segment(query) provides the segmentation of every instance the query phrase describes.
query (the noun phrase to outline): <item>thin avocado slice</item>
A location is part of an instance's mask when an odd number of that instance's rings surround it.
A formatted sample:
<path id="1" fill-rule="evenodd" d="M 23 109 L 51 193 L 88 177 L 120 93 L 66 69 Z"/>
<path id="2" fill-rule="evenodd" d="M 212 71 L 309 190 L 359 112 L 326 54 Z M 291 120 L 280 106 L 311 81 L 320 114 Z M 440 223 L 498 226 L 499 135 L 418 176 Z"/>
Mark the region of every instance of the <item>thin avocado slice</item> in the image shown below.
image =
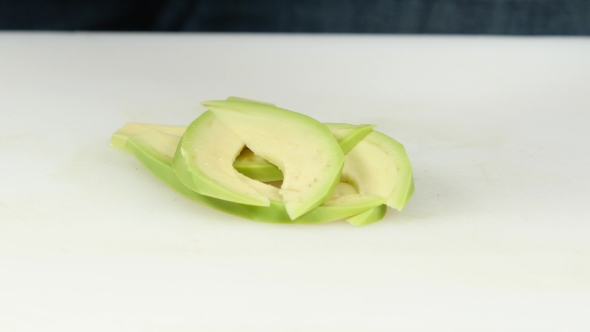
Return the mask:
<path id="1" fill-rule="evenodd" d="M 344 154 L 346 154 L 357 144 L 372 131 L 375 125 L 364 124 L 360 125 L 355 125 L 339 123 L 324 123 L 330 130 L 336 139 L 340 146 Z"/>
<path id="2" fill-rule="evenodd" d="M 361 226 L 368 225 L 381 220 L 385 216 L 387 209 L 387 205 L 384 204 L 379 206 L 375 207 L 357 215 L 350 217 L 346 218 L 346 221 L 352 225 Z"/>
<path id="3" fill-rule="evenodd" d="M 236 157 L 244 147 L 244 142 L 228 128 L 211 112 L 207 111 L 200 116 L 187 127 L 177 148 L 172 163 L 174 171 L 181 182 L 192 190 L 201 194 L 238 203 L 262 206 L 267 206 L 271 203 L 268 198 L 261 194 L 243 181 L 244 176 L 236 171 L 232 165 Z"/>
<path id="4" fill-rule="evenodd" d="M 342 219 L 381 205 L 385 201 L 382 197 L 358 194 L 346 196 L 334 197 L 323 204 L 294 220 L 289 217 L 284 204 L 273 199 L 268 207 L 245 205 L 218 199 L 200 194 L 185 186 L 177 177 L 172 168 L 172 163 L 180 138 L 172 135 L 162 133 L 156 130 L 151 130 L 129 138 L 126 144 L 126 150 L 133 154 L 143 165 L 161 180 L 181 194 L 189 198 L 221 211 L 238 216 L 256 221 L 278 223 L 323 223 Z M 341 183 L 338 187 L 348 188 L 349 184 Z M 343 191 L 350 189 L 339 189 Z"/>
<path id="5" fill-rule="evenodd" d="M 391 207 L 401 211 L 411 197 L 414 191 L 414 185 L 411 165 L 404 146 L 389 136 L 373 130 L 346 155 L 342 176 L 342 180 L 353 184 L 361 194 L 377 195 L 387 199 L 386 204 Z"/>
<path id="6" fill-rule="evenodd" d="M 325 202 L 331 197 L 334 190 L 339 181 L 344 160 L 344 155 L 338 143 L 326 126 L 314 119 L 305 115 L 269 105 L 238 101 L 210 101 L 202 103 L 227 127 L 238 137 L 257 155 L 276 165 L 282 172 L 284 177 L 280 192 L 289 215 L 293 220 Z"/>
<path id="7" fill-rule="evenodd" d="M 275 106 L 273 103 L 266 102 L 245 98 L 233 96 L 230 96 L 225 100 L 230 101 L 235 101 L 250 102 L 255 103 L 268 105 Z"/>
<path id="8" fill-rule="evenodd" d="M 345 220 L 352 225 L 359 226 L 367 225 L 376 222 L 380 220 L 384 217 L 388 207 L 384 204 L 379 206 L 369 209 L 357 215 L 346 218 Z M 358 190 L 352 185 L 344 182 L 340 182 L 339 186 L 334 193 L 334 196 L 342 196 L 353 195 L 358 194 Z"/>
<path id="9" fill-rule="evenodd" d="M 132 123 L 127 123 L 121 128 L 115 132 L 112 136 L 110 144 L 113 147 L 121 150 L 125 150 L 126 140 L 130 137 L 150 130 L 155 129 L 163 133 L 169 134 L 177 136 L 182 136 L 186 130 L 186 126 L 178 126 L 160 125 L 154 124 Z"/>

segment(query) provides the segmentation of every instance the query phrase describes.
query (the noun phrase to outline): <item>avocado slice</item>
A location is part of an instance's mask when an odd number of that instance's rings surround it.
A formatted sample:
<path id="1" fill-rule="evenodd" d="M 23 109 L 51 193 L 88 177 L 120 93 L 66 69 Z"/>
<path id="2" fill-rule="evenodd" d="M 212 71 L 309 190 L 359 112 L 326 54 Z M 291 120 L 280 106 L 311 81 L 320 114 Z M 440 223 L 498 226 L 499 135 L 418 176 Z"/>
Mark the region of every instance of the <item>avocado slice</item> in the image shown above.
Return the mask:
<path id="1" fill-rule="evenodd" d="M 375 207 L 357 215 L 350 217 L 346 218 L 346 221 L 352 225 L 358 226 L 362 226 L 371 224 L 380 220 L 385 216 L 387 209 L 387 205 L 384 204 L 379 206 Z"/>
<path id="2" fill-rule="evenodd" d="M 181 139 L 180 137 L 163 133 L 156 130 L 150 130 L 128 138 L 125 149 L 132 154 L 149 170 L 161 180 L 181 194 L 191 199 L 224 212 L 256 221 L 278 223 L 323 223 L 338 220 L 358 214 L 383 204 L 385 199 L 377 196 L 357 194 L 342 196 L 333 196 L 330 200 L 295 219 L 291 220 L 283 203 L 274 199 L 270 199 L 270 205 L 266 207 L 262 206 L 245 205 L 202 195 L 185 186 L 178 178 L 172 167 L 173 160 L 177 146 Z M 336 192 L 350 192 L 350 184 L 342 183 L 337 186 Z M 272 191 L 272 189 L 265 187 L 264 191 Z M 268 186 L 259 182 L 262 186 Z"/>
<path id="3" fill-rule="evenodd" d="M 267 102 L 259 101 L 251 99 L 233 96 L 230 96 L 225 100 L 230 101 L 238 101 L 255 103 L 268 105 L 275 106 L 275 104 Z"/>
<path id="4" fill-rule="evenodd" d="M 150 130 L 155 129 L 163 133 L 174 135 L 179 137 L 183 135 L 186 129 L 186 126 L 179 126 L 161 125 L 155 124 L 133 123 L 127 123 L 113 134 L 111 139 L 110 144 L 113 147 L 121 150 L 125 150 L 126 141 L 130 137 Z"/>
<path id="5" fill-rule="evenodd" d="M 372 131 L 375 125 L 364 124 L 360 125 L 355 125 L 340 123 L 324 123 L 332 133 L 339 144 L 344 154 L 346 154 L 357 144 Z"/>
<path id="6" fill-rule="evenodd" d="M 236 171 L 232 165 L 236 157 L 244 149 L 244 142 L 226 126 L 211 112 L 206 111 L 189 125 L 184 133 L 175 153 L 172 164 L 174 171 L 181 182 L 192 190 L 201 194 L 238 203 L 261 206 L 267 206 L 271 203 L 268 198 L 258 192 L 244 181 L 245 176 Z"/>
<path id="7" fill-rule="evenodd" d="M 202 103 L 214 113 L 216 118 L 238 137 L 257 155 L 276 165 L 282 172 L 284 176 L 283 183 L 279 192 L 282 197 L 290 218 L 295 219 L 325 202 L 331 197 L 334 190 L 339 181 L 344 160 L 344 155 L 338 143 L 326 126 L 311 117 L 274 106 L 242 101 L 210 101 Z M 181 145 L 194 148 L 200 144 L 197 140 L 193 141 L 186 137 L 190 129 L 186 130 Z"/>
<path id="8" fill-rule="evenodd" d="M 391 207 L 401 211 L 412 196 L 414 191 L 414 185 L 411 165 L 404 146 L 392 138 L 377 131 L 372 131 L 345 155 L 345 161 L 342 173 L 342 180 L 353 184 L 361 194 L 377 195 L 387 199 L 386 204 Z"/>
<path id="9" fill-rule="evenodd" d="M 345 220 L 349 223 L 356 226 L 361 226 L 370 224 L 380 220 L 384 217 L 387 210 L 387 206 L 383 203 L 382 205 L 369 209 L 357 215 L 346 218 Z M 358 194 L 358 190 L 352 185 L 348 183 L 344 182 L 340 182 L 340 183 L 335 192 L 334 191 L 334 196 L 342 196 L 353 195 Z"/>

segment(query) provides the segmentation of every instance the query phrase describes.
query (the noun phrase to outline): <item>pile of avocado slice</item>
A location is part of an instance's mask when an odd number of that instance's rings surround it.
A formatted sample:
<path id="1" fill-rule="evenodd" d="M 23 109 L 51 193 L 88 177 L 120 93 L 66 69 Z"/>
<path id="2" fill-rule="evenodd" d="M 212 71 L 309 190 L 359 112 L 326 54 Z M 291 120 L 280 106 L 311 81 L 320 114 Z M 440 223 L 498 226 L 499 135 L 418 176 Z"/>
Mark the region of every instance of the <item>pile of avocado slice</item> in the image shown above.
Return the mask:
<path id="1" fill-rule="evenodd" d="M 336 123 L 321 123 L 309 116 L 277 107 L 271 104 L 230 96 L 227 100 L 203 102 L 207 110 L 187 127 L 128 123 L 112 135 L 111 146 L 133 154 L 144 166 L 160 179 L 182 195 L 221 211 L 252 220 L 264 222 L 306 224 L 344 220 L 353 225 L 367 225 L 380 220 L 385 216 L 388 206 L 401 211 L 413 195 L 414 187 L 411 165 L 403 145 L 388 136 L 373 130 L 374 125 L 355 125 Z"/>

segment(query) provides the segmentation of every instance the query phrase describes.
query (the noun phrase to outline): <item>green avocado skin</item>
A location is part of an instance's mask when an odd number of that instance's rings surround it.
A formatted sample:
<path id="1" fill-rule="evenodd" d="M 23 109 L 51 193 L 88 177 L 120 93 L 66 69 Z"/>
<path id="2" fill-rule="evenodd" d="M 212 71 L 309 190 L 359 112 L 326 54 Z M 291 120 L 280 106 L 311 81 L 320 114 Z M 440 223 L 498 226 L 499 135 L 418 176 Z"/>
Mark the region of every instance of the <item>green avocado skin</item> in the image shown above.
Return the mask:
<path id="1" fill-rule="evenodd" d="M 172 168 L 172 156 L 176 147 L 172 143 L 166 148 L 155 148 L 153 142 L 164 139 L 171 139 L 168 135 L 159 132 L 154 129 L 129 138 L 126 144 L 125 149 L 136 157 L 148 170 L 165 183 L 184 196 L 221 211 L 237 216 L 256 221 L 275 223 L 310 224 L 323 223 L 347 218 L 384 204 L 384 199 L 376 196 L 360 195 L 354 202 L 344 205 L 332 205 L 320 206 L 299 217 L 295 220 L 291 220 L 282 202 L 271 201 L 271 205 L 267 207 L 247 205 L 231 202 L 199 194 L 185 186 L 177 177 Z M 173 151 L 162 151 L 164 149 Z"/>

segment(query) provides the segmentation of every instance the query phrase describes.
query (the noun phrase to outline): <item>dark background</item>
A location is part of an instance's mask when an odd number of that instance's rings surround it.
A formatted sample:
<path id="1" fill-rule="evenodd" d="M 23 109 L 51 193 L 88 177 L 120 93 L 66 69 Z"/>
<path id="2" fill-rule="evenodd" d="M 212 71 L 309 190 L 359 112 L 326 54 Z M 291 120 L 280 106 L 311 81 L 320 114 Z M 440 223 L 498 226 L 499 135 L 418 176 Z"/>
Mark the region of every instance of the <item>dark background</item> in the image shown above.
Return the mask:
<path id="1" fill-rule="evenodd" d="M 0 30 L 52 30 L 137 31 L 300 32 L 340 33 L 414 33 L 532 35 L 590 35 L 590 0 L 365 0 L 273 0 L 101 0 L 80 1 L 66 0 L 0 0 Z"/>

